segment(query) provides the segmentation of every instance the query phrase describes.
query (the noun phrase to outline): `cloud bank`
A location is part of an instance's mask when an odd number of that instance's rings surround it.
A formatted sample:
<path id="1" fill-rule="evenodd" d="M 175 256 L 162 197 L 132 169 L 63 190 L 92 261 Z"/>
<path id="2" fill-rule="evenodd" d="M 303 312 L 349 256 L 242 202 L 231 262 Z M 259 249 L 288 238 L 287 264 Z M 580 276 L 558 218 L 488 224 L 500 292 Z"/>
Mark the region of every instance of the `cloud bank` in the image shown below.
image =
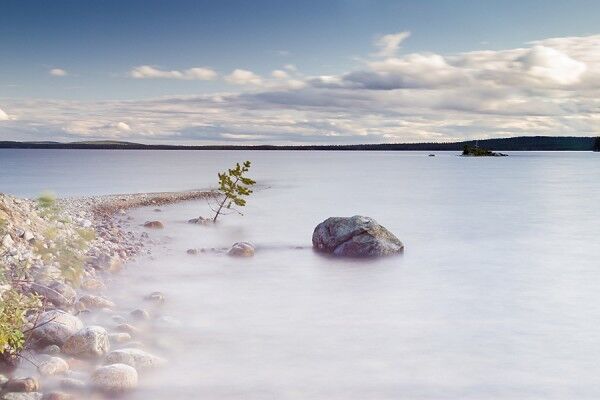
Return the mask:
<path id="1" fill-rule="evenodd" d="M 212 143 L 347 143 L 441 141 L 526 135 L 600 135 L 600 36 L 554 38 L 527 43 L 518 48 L 494 51 L 490 50 L 447 54 L 425 52 L 400 54 L 400 46 L 408 37 L 408 31 L 383 36 L 375 42 L 376 51 L 356 69 L 332 75 L 306 76 L 292 66 L 284 66 L 262 76 L 248 70 L 236 69 L 222 78 L 239 91 L 141 100 L 86 103 L 43 100 L 0 100 L 0 106 L 11 109 L 11 119 L 0 110 L 0 135 L 17 139 L 37 139 L 70 140 L 107 138 L 147 142 Z M 182 71 L 168 71 L 142 65 L 130 71 L 133 78 L 196 79 L 217 79 L 217 73 L 194 68 Z"/>
<path id="2" fill-rule="evenodd" d="M 209 67 L 194 67 L 182 71 L 174 70 L 162 70 L 149 65 L 143 65 L 133 68 L 130 72 L 130 76 L 136 79 L 169 79 L 192 80 L 212 80 L 217 77 L 217 73 Z"/>

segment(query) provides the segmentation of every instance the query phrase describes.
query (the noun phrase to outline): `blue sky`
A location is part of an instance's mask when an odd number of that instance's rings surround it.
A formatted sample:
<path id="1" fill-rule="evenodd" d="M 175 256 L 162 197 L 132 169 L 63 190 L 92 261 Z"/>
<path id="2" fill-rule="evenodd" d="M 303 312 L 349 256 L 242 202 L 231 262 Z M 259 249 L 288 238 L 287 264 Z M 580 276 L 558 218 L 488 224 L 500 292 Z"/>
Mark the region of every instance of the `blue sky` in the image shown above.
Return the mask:
<path id="1" fill-rule="evenodd" d="M 600 1 L 415 1 L 126 1 L 22 1 L 2 0 L 0 6 L 0 133 L 4 138 L 73 140 L 112 137 L 142 141 L 229 142 L 326 142 L 450 140 L 462 137 L 536 133 L 561 134 L 595 133 L 592 123 L 569 126 L 558 120 L 536 124 L 532 121 L 566 108 L 592 112 L 595 102 L 564 104 L 564 93 L 545 109 L 517 109 L 512 117 L 532 117 L 527 127 L 492 132 L 477 119 L 489 119 L 494 107 L 479 110 L 467 104 L 449 104 L 465 101 L 457 86 L 471 84 L 472 102 L 505 100 L 513 105 L 531 103 L 550 94 L 532 91 L 581 90 L 582 81 L 592 88 L 596 78 L 590 71 L 597 58 L 583 53 L 598 49 L 594 44 L 600 25 Z M 261 129 L 261 120 L 280 114 L 282 109 L 289 114 L 287 119 Z M 457 125 L 421 122 L 434 117 L 441 110 Z M 492 69 L 490 60 L 472 59 L 470 52 L 488 50 L 496 63 Z M 451 76 L 455 88 L 445 79 L 427 82 L 431 78 L 415 76 L 417 70 L 428 72 L 429 76 Z M 162 123 L 158 116 L 167 114 L 180 119 L 180 123 Z M 402 126 L 418 127 L 422 134 L 407 135 Z M 382 111 L 360 106 L 369 100 L 378 104 Z M 139 114 L 140 107 L 153 108 L 152 113 Z M 418 106 L 406 103 L 406 98 L 417 98 Z M 205 118 L 182 118 L 195 112 Z M 542 42 L 552 38 L 564 38 L 563 42 Z M 123 107 L 131 107 L 131 114 L 123 114 Z M 207 112 L 220 116 L 210 121 Z M 435 89 L 435 99 L 426 94 Z M 344 114 L 342 103 L 351 111 Z M 158 108 L 157 99 L 166 99 Z M 571 70 L 574 76 L 562 76 Z"/>

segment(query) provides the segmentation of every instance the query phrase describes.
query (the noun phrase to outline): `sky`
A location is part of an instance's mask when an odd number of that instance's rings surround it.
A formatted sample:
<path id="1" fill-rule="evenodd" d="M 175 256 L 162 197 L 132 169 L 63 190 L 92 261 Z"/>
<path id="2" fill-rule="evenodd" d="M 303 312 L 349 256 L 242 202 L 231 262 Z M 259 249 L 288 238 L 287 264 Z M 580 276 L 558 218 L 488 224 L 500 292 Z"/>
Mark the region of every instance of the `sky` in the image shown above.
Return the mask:
<path id="1" fill-rule="evenodd" d="M 319 144 L 415 142 L 437 142 L 479 138 L 543 135 L 558 136 L 600 136 L 600 2 L 595 0 L 506 0 L 502 1 L 448 0 L 229 1 L 81 0 L 0 0 L 0 140 L 46 141 L 121 140 L 150 143 L 201 144 Z"/>

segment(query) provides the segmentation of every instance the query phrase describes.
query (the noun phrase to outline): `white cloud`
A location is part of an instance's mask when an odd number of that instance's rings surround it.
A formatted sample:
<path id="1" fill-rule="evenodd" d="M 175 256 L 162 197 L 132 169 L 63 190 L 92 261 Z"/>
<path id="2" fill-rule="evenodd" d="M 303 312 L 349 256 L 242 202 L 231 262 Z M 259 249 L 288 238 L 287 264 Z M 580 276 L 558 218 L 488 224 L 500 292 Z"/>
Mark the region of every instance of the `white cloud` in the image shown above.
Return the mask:
<path id="1" fill-rule="evenodd" d="M 273 72 L 272 70 L 271 76 L 276 79 L 285 79 L 289 77 L 289 74 L 286 72 L 282 70 L 274 70 Z"/>
<path id="2" fill-rule="evenodd" d="M 519 135 L 600 136 L 600 35 L 586 37 L 555 38 L 528 43 L 518 48 L 442 54 L 424 52 L 370 57 L 353 71 L 307 77 L 290 65 L 273 71 L 270 75 L 262 77 L 250 71 L 238 69 L 223 78 L 229 83 L 243 85 L 238 91 L 131 101 L 108 101 L 85 103 L 65 101 L 12 99 L 2 105 L 19 120 L 0 112 L 0 137 L 21 136 L 32 140 L 53 139 L 106 138 L 149 142 L 210 143 L 331 143 L 444 141 L 483 137 L 501 137 Z M 146 77 L 168 77 L 174 79 L 191 79 L 193 72 L 161 70 L 143 65 L 138 72 Z M 378 47 L 397 50 L 399 45 Z"/>
<path id="3" fill-rule="evenodd" d="M 57 77 L 63 77 L 68 75 L 67 71 L 63 69 L 59 68 L 54 68 L 49 71 L 50 76 L 51 75 Z"/>
<path id="4" fill-rule="evenodd" d="M 137 79 L 168 79 L 191 80 L 212 80 L 216 78 L 217 74 L 213 69 L 205 67 L 194 67 L 182 71 L 176 70 L 164 70 L 148 65 L 144 65 L 133 68 L 130 72 L 130 76 Z"/>
<path id="5" fill-rule="evenodd" d="M 408 31 L 398 32 L 398 33 L 382 35 L 375 40 L 374 43 L 378 50 L 375 54 L 376 56 L 385 57 L 390 57 L 395 55 L 399 49 L 402 42 L 408 38 L 412 34 Z"/>
<path id="6" fill-rule="evenodd" d="M 116 124 L 117 129 L 118 129 L 121 131 L 127 132 L 131 131 L 131 129 L 130 125 L 126 123 L 121 121 Z"/>
<path id="7" fill-rule="evenodd" d="M 239 85 L 261 85 L 263 82 L 260 76 L 256 74 L 251 71 L 242 69 L 235 69 L 231 74 L 225 76 L 225 80 L 229 83 Z"/>
<path id="8" fill-rule="evenodd" d="M 0 121 L 5 121 L 9 119 L 9 117 L 1 108 L 0 110 Z"/>
<path id="9" fill-rule="evenodd" d="M 544 81 L 549 81 L 561 85 L 571 85 L 579 82 L 583 74 L 587 69 L 586 63 L 575 60 L 568 55 L 553 48 L 539 45 L 534 47 L 517 60 L 523 63 L 524 69 L 531 77 Z"/>

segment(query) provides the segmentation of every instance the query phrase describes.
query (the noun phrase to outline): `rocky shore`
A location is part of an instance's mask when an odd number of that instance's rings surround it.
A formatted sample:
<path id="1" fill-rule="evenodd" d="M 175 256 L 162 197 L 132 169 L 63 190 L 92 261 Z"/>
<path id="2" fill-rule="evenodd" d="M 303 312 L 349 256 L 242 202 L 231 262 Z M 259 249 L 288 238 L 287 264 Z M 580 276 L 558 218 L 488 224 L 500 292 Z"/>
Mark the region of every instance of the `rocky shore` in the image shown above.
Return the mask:
<path id="1" fill-rule="evenodd" d="M 149 344 L 155 341 L 153 325 L 162 323 L 160 308 L 165 299 L 159 291 L 151 293 L 140 299 L 139 308 L 131 309 L 113 302 L 106 288 L 106 281 L 114 278 L 125 263 L 141 253 L 150 251 L 147 235 L 132 229 L 126 210 L 138 207 L 155 206 L 216 196 L 215 192 L 192 191 L 188 192 L 117 195 L 57 199 L 46 196 L 36 200 L 22 199 L 0 193 L 0 296 L 22 296 L 36 304 L 23 310 L 22 338 L 11 347 L 5 343 L 0 358 L 0 400 L 99 398 L 134 389 L 145 372 L 164 364 L 165 359 L 146 350 Z"/>

